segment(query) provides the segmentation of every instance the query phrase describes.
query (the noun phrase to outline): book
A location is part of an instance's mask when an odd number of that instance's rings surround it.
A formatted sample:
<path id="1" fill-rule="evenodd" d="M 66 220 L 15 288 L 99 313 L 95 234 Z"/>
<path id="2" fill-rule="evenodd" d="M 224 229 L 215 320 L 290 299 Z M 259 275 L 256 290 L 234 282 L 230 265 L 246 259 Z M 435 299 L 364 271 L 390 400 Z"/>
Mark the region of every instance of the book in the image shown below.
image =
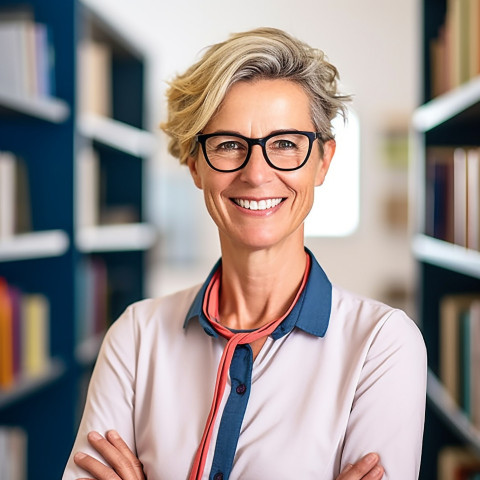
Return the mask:
<path id="1" fill-rule="evenodd" d="M 439 310 L 440 317 L 439 321 L 440 329 L 440 379 L 443 384 L 453 399 L 460 407 L 464 407 L 466 401 L 463 397 L 464 391 L 464 381 L 462 365 L 463 351 L 465 347 L 463 343 L 465 336 L 462 337 L 462 322 L 464 325 L 466 321 L 466 315 L 469 311 L 473 302 L 480 300 L 480 293 L 464 293 L 458 294 L 448 295 L 442 298 L 440 303 Z"/>
<path id="2" fill-rule="evenodd" d="M 54 57 L 51 39 L 51 31 L 47 25 L 34 22 L 30 15 L 24 15 L 20 12 L 17 16 L 13 13 L 7 16 L 0 16 L 0 61 L 2 65 L 0 72 L 0 91 L 6 94 L 19 97 L 50 96 L 54 94 Z"/>
<path id="3" fill-rule="evenodd" d="M 438 480 L 467 480 L 475 473 L 480 472 L 480 458 L 475 455 L 468 450 L 462 447 L 447 446 L 440 450 L 437 461 L 438 469 Z"/>
<path id="4" fill-rule="evenodd" d="M 49 342 L 50 336 L 49 307 L 49 303 L 46 297 L 41 294 L 24 294 L 22 297 L 22 304 L 21 308 L 22 312 L 23 336 L 22 342 L 23 346 L 22 351 L 22 375 L 27 378 L 33 378 L 39 376 L 47 370 L 49 364 L 50 352 L 50 346 Z"/>
<path id="5" fill-rule="evenodd" d="M 0 277 L 0 389 L 8 389 L 13 385 L 14 381 L 13 352 L 13 338 L 12 311 L 8 287 L 6 280 Z"/>
<path id="6" fill-rule="evenodd" d="M 469 77 L 472 78 L 480 74 L 480 0 L 468 0 L 469 6 Z"/>
<path id="7" fill-rule="evenodd" d="M 470 323 L 469 327 L 470 331 L 470 395 L 471 413 L 470 417 L 474 426 L 480 431 L 480 347 L 480 301 L 473 301 L 470 307 Z"/>
<path id="8" fill-rule="evenodd" d="M 26 52 L 24 46 L 28 35 L 27 31 L 32 24 L 29 20 L 19 21 L 12 20 L 10 21 L 2 21 L 0 24 L 0 63 L 2 67 L 0 70 L 0 91 L 14 96 L 24 96 L 28 91 L 28 72 L 25 60 Z"/>
<path id="9" fill-rule="evenodd" d="M 15 230 L 15 213 L 14 215 L 16 197 L 15 190 L 15 170 L 16 168 L 14 155 L 8 152 L 0 152 L 0 239 L 9 237 L 13 235 Z"/>
<path id="10" fill-rule="evenodd" d="M 437 37 L 430 40 L 430 45 L 431 92 L 433 97 L 437 96 L 457 87 L 480 73 L 480 0 L 447 0 L 447 9 L 444 24 L 439 28 Z"/>
<path id="11" fill-rule="evenodd" d="M 23 160 L 9 152 L 0 152 L 0 239 L 10 237 L 16 234 L 31 231 L 32 227 L 31 215 L 30 192 L 27 167 Z"/>
<path id="12" fill-rule="evenodd" d="M 77 228 L 89 227 L 98 225 L 99 221 L 100 201 L 99 195 L 100 173 L 100 168 L 98 155 L 91 146 L 86 146 L 79 151 L 75 161 L 76 169 L 76 204 L 77 208 L 76 215 L 76 224 Z"/>
<path id="13" fill-rule="evenodd" d="M 92 113 L 104 116 L 111 117 L 112 113 L 112 91 L 111 80 L 112 76 L 111 72 L 112 64 L 110 47 L 106 44 L 88 39 L 80 42 L 78 46 L 78 58 L 79 62 L 78 73 L 78 85 L 79 113 Z"/>
<path id="14" fill-rule="evenodd" d="M 454 179 L 454 198 L 453 202 L 454 218 L 454 243 L 458 245 L 466 247 L 467 245 L 467 215 L 468 217 L 467 208 L 468 207 L 467 200 L 467 156 L 465 148 L 456 148 L 454 151 L 454 171 L 453 175 Z"/>
<path id="15" fill-rule="evenodd" d="M 99 257 L 94 256 L 86 257 L 81 263 L 78 272 L 78 294 L 82 301 L 78 311 L 76 340 L 78 345 L 82 342 L 105 332 L 109 323 L 109 289 L 107 271 L 107 267 L 103 259 Z"/>
<path id="16" fill-rule="evenodd" d="M 18 427 L 0 427 L 0 478 L 3 480 L 27 480 L 27 436 L 25 431 Z"/>
<path id="17" fill-rule="evenodd" d="M 474 250 L 480 251 L 480 148 L 471 148 L 467 150 L 467 247 Z"/>
<path id="18" fill-rule="evenodd" d="M 454 149 L 449 147 L 438 147 L 427 149 L 426 181 L 425 232 L 426 234 L 445 241 L 454 242 L 454 215 L 453 204 L 454 198 L 453 161 Z"/>

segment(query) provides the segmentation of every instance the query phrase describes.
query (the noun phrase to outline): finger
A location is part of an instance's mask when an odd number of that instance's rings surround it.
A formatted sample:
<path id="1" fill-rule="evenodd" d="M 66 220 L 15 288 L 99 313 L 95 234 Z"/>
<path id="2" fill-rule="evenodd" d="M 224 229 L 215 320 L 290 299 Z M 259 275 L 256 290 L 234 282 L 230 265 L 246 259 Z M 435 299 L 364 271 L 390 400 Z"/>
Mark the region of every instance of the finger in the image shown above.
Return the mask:
<path id="1" fill-rule="evenodd" d="M 382 478 L 384 474 L 384 470 L 382 466 L 378 465 L 376 465 L 368 474 L 363 477 L 363 480 L 378 480 Z"/>
<path id="2" fill-rule="evenodd" d="M 143 471 L 140 470 L 142 476 L 139 478 L 139 472 L 135 462 L 133 462 L 101 435 L 97 432 L 90 432 L 87 436 L 89 442 L 96 451 L 102 455 L 102 456 L 119 476 L 123 480 L 138 480 L 143 478 Z M 136 457 L 133 457 L 136 461 Z"/>
<path id="3" fill-rule="evenodd" d="M 137 476 L 137 480 L 144 480 L 145 478 L 143 470 L 143 465 L 137 457 L 128 446 L 119 434 L 115 430 L 111 430 L 106 433 L 106 439 L 128 460 L 132 466 L 133 470 Z"/>
<path id="4" fill-rule="evenodd" d="M 74 460 L 75 464 L 87 471 L 90 474 L 94 476 L 96 480 L 122 480 L 116 474 L 113 470 L 91 456 L 81 452 L 79 452 L 74 456 Z"/>
<path id="5" fill-rule="evenodd" d="M 380 470 L 376 468 L 378 465 L 379 457 L 376 453 L 371 453 L 364 456 L 364 457 L 354 464 L 348 464 L 341 473 L 337 480 L 376 480 L 382 477 L 383 473 L 383 469 L 380 466 Z"/>

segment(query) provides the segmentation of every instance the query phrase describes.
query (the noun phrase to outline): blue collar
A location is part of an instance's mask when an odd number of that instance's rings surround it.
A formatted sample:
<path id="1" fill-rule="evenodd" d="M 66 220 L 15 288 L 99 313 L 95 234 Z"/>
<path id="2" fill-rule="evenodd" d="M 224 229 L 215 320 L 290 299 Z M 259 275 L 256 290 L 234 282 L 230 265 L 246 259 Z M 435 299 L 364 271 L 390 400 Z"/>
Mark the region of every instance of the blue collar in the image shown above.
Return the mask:
<path id="1" fill-rule="evenodd" d="M 312 259 L 310 273 L 305 288 L 297 302 L 290 313 L 271 335 L 275 340 L 290 332 L 295 326 L 310 334 L 320 337 L 324 336 L 327 330 L 331 311 L 332 290 L 332 286 L 324 271 L 318 263 L 312 253 L 307 249 L 305 249 Z M 206 289 L 214 273 L 221 265 L 221 258 L 216 264 L 197 294 L 186 316 L 184 324 L 185 329 L 191 320 L 197 319 L 207 334 L 213 337 L 218 337 L 217 333 L 211 326 L 203 312 L 203 301 Z"/>

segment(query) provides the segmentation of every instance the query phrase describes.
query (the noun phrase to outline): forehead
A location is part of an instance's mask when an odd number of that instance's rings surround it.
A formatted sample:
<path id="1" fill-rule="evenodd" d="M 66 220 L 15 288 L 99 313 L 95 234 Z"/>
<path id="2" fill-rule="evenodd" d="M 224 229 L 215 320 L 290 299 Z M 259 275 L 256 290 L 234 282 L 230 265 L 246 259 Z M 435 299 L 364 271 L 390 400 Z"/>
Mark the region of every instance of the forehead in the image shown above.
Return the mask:
<path id="1" fill-rule="evenodd" d="M 292 81 L 281 79 L 263 79 L 251 81 L 240 81 L 230 87 L 217 111 L 208 123 L 204 133 L 208 133 L 222 129 L 242 133 L 247 135 L 261 130 L 264 135 L 278 129 L 289 129 L 308 130 L 312 128 L 309 97 L 300 85 Z"/>

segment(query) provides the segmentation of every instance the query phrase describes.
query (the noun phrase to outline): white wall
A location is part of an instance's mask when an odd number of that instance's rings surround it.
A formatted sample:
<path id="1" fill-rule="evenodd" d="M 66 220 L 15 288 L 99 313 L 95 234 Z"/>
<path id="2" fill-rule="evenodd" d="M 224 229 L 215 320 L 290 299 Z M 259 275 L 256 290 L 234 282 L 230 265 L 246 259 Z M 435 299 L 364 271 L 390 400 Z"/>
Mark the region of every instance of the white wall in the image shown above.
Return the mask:
<path id="1" fill-rule="evenodd" d="M 357 232 L 351 237 L 339 239 L 309 239 L 307 244 L 313 250 L 333 281 L 368 296 L 382 297 L 385 285 L 392 281 L 411 286 L 414 275 L 406 231 L 394 233 L 386 229 L 382 219 L 384 196 L 391 189 L 406 190 L 406 172 L 393 172 L 384 165 L 382 147 L 385 133 L 394 126 L 408 127 L 408 119 L 417 100 L 419 53 L 419 6 L 417 0 L 388 1 L 379 0 L 244 0 L 237 2 L 218 0 L 161 2 L 157 0 L 102 0 L 101 6 L 114 13 L 118 21 L 128 23 L 148 47 L 155 62 L 153 89 L 156 99 L 152 116 L 157 122 L 163 117 L 165 81 L 184 69 L 195 60 L 203 47 L 225 39 L 229 33 L 259 26 L 273 26 L 282 28 L 311 44 L 324 50 L 339 70 L 344 91 L 354 94 L 354 107 L 361 121 L 361 223 Z M 197 270 L 189 264 L 183 264 L 190 276 L 180 278 L 179 283 L 191 284 L 201 277 L 219 254 L 215 231 L 201 204 L 201 196 L 188 180 L 185 169 L 179 169 L 166 153 L 164 137 L 152 180 L 154 208 L 151 212 L 164 231 L 162 258 L 178 265 L 183 255 L 196 260 Z M 154 291 L 175 289 L 174 274 L 163 265 L 155 276 Z M 324 208 L 336 208 L 333 204 Z"/>

